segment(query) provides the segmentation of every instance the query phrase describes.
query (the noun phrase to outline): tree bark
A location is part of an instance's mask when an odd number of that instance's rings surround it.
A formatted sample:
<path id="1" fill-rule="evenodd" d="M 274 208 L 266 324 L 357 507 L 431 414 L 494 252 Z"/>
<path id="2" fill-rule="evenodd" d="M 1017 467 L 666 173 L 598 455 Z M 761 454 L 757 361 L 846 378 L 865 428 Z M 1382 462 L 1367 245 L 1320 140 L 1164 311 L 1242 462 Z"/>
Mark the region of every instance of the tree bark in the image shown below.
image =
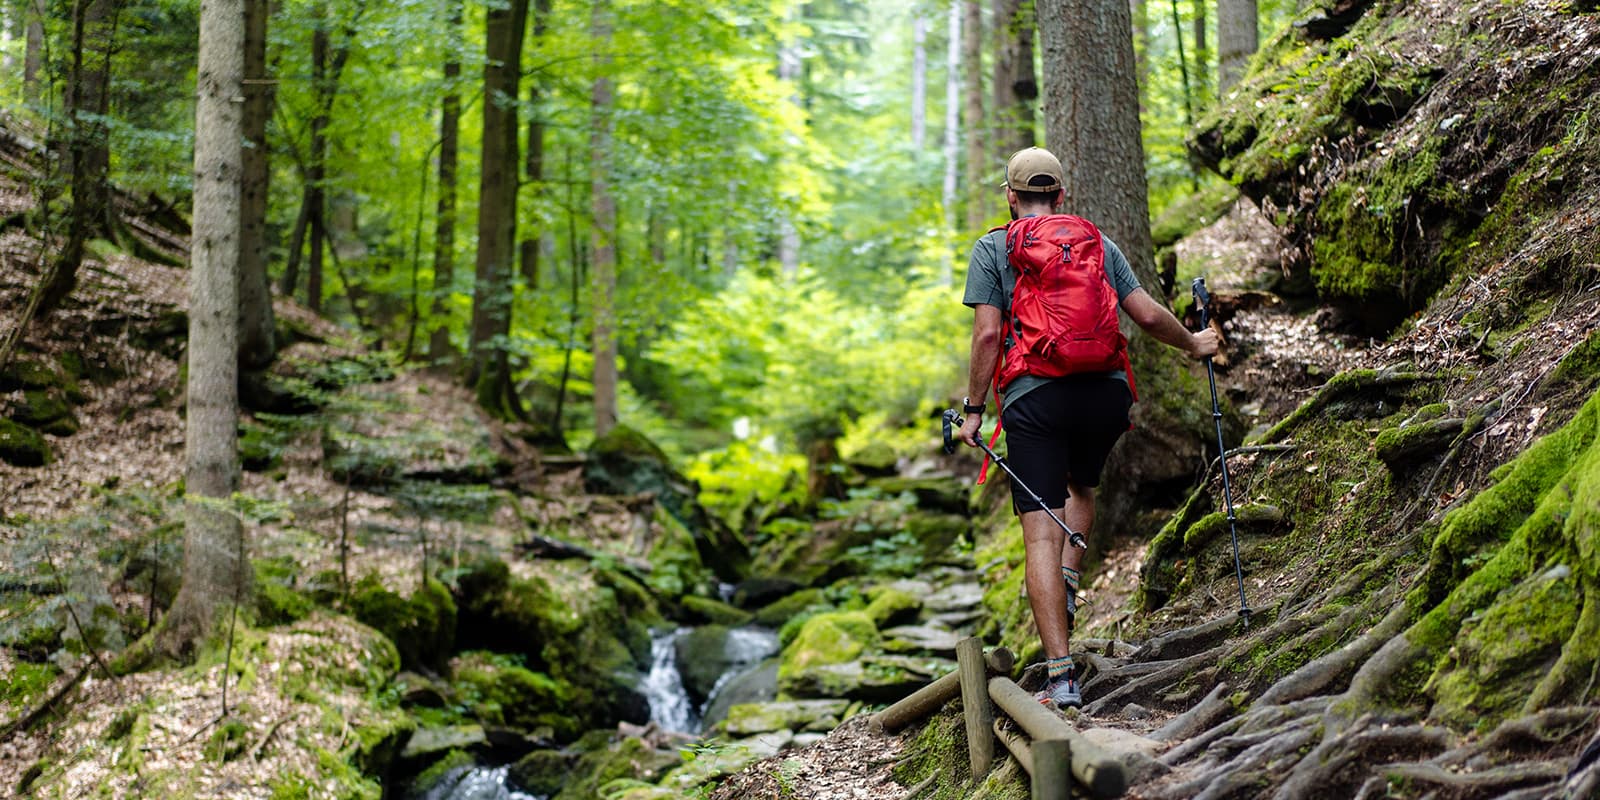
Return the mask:
<path id="1" fill-rule="evenodd" d="M 242 370 L 265 369 L 275 357 L 274 327 L 275 323 L 267 271 L 265 229 L 269 180 L 269 154 L 267 149 L 266 128 L 274 93 L 266 71 L 267 0 L 245 0 L 245 38 L 243 56 L 243 136 L 240 239 L 239 246 L 240 305 L 239 360 Z"/>
<path id="2" fill-rule="evenodd" d="M 443 74 L 447 87 L 442 103 L 438 170 L 439 192 L 437 204 L 434 247 L 432 296 L 430 315 L 433 325 L 429 339 L 429 360 L 437 368 L 453 370 L 456 354 L 451 344 L 448 323 L 448 302 L 454 280 L 455 252 L 455 229 L 457 218 L 457 175 L 461 102 L 459 87 L 461 65 L 457 57 L 463 19 L 462 0 L 449 0 L 450 45 L 448 57 L 443 67 Z"/>
<path id="3" fill-rule="evenodd" d="M 305 202 L 309 227 L 310 250 L 307 265 L 307 307 L 314 313 L 321 313 L 324 246 L 327 238 L 325 188 L 327 146 L 326 131 L 330 118 L 331 96 L 334 90 L 329 84 L 327 67 L 329 42 L 327 27 L 327 7 L 325 1 L 317 5 L 317 23 L 312 38 L 312 81 L 317 102 L 317 111 L 311 123 L 310 159 L 306 184 Z"/>
<path id="4" fill-rule="evenodd" d="M 995 0 L 994 11 L 996 20 L 995 33 L 994 113 L 995 129 L 993 153 L 1001 165 L 1016 151 L 1036 144 L 1034 102 L 1038 96 L 1038 83 L 1034 63 L 1034 41 L 1035 31 L 1033 3 L 1025 3 L 1020 0 Z"/>
<path id="5" fill-rule="evenodd" d="M 1140 122 L 1138 112 L 1129 5 L 1121 2 L 1076 4 L 1042 3 L 1038 6 L 1045 75 L 1053 78 L 1045 83 L 1043 99 L 1048 148 L 1062 161 L 1065 180 L 1065 211 L 1091 219 L 1122 248 L 1144 286 L 1159 286 L 1154 268 Z"/>
<path id="6" fill-rule="evenodd" d="M 110 61 L 114 47 L 121 0 L 76 0 L 73 5 L 70 69 L 64 102 L 67 115 L 66 168 L 70 177 L 71 203 L 67 239 L 48 275 L 37 310 L 38 316 L 46 316 L 73 292 L 87 241 L 109 232 L 109 130 L 105 121 L 109 108 Z"/>
<path id="7" fill-rule="evenodd" d="M 946 226 L 953 231 L 957 227 L 958 187 L 960 144 L 959 118 L 960 106 L 961 35 L 961 0 L 950 0 L 948 16 L 947 68 L 946 73 L 946 107 L 943 149 L 945 168 L 941 195 Z M 941 274 L 941 285 L 949 285 L 952 279 L 947 262 Z"/>
<path id="8" fill-rule="evenodd" d="M 594 225 L 591 235 L 593 266 L 591 276 L 594 409 L 596 439 L 605 436 L 617 425 L 617 344 L 614 296 L 616 281 L 616 205 L 610 186 L 613 86 L 609 72 L 613 25 L 609 4 L 604 0 L 596 0 L 591 12 L 590 35 L 597 53 L 597 73 L 592 84 L 590 146 L 592 164 L 591 195 Z"/>
<path id="9" fill-rule="evenodd" d="M 912 148 L 915 156 L 920 156 L 926 142 L 927 86 L 927 62 L 926 41 L 928 29 L 928 22 L 921 10 L 913 8 L 912 12 L 913 36 L 913 54 L 912 61 L 910 122 Z"/>
<path id="10" fill-rule="evenodd" d="M 992 191 L 985 192 L 984 177 L 989 168 L 990 150 L 986 145 L 985 137 L 991 128 L 984 115 L 982 68 L 982 15 L 979 0 L 962 0 L 963 19 L 962 30 L 962 59 L 964 70 L 963 101 L 963 125 L 965 136 L 965 214 L 966 232 L 974 235 L 983 229 L 986 209 L 982 201 L 992 195 Z"/>
<path id="11" fill-rule="evenodd" d="M 1208 23 L 1207 6 L 1205 0 L 1194 0 L 1193 34 L 1194 38 L 1194 86 L 1196 103 L 1202 109 L 1208 104 L 1210 80 L 1210 48 L 1208 42 Z"/>
<path id="12" fill-rule="evenodd" d="M 198 647 L 211 632 L 224 601 L 239 598 L 247 583 L 240 521 L 223 506 L 238 487 L 237 418 L 238 277 L 242 163 L 242 89 L 245 16 L 244 0 L 207 0 L 201 11 L 195 135 L 194 216 L 191 252 L 185 483 L 188 498 L 182 584 L 166 622 L 164 636 L 171 650 Z"/>
<path id="13" fill-rule="evenodd" d="M 510 417 L 510 375 L 504 339 L 510 331 L 516 237 L 519 129 L 516 103 L 519 93 L 521 56 L 528 13 L 528 0 L 512 0 L 506 8 L 490 8 L 486 28 L 486 50 L 477 251 L 471 336 L 469 383 L 475 387 L 480 405 L 493 414 Z"/>
<path id="14" fill-rule="evenodd" d="M 24 78 L 24 98 L 30 102 L 36 102 L 40 97 L 40 83 L 39 74 L 43 65 L 44 31 L 43 22 L 48 12 L 44 0 L 27 0 L 25 13 Z"/>
<path id="15" fill-rule="evenodd" d="M 530 115 L 527 131 L 525 170 L 525 179 L 529 185 L 538 186 L 543 182 L 546 123 L 539 108 L 543 89 L 535 82 L 530 84 L 527 101 Z M 529 236 L 521 241 L 519 259 L 525 287 L 530 291 L 538 289 L 539 283 L 539 264 L 542 234 L 538 231 L 531 231 Z M 533 33 L 536 39 L 544 37 L 551 8 L 551 0 L 533 0 Z"/>
<path id="16" fill-rule="evenodd" d="M 1243 75 L 1250 58 L 1258 48 L 1258 0 L 1218 0 L 1217 16 L 1219 61 L 1218 80 L 1218 91 L 1219 97 L 1236 83 Z"/>

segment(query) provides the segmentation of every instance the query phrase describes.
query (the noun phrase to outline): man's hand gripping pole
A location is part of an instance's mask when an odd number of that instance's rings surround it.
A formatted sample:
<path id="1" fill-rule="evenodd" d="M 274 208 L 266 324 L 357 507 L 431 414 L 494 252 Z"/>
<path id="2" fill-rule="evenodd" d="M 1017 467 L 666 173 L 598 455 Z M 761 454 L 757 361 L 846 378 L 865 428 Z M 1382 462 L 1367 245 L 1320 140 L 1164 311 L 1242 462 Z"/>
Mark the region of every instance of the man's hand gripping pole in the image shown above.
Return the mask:
<path id="1" fill-rule="evenodd" d="M 1042 498 L 1032 491 L 1011 469 L 1005 459 L 994 452 L 983 440 L 981 436 L 974 438 L 977 444 L 989 457 L 994 463 L 1001 467 L 1040 509 L 1045 511 L 1049 516 L 1066 534 L 1070 544 L 1080 549 L 1087 549 L 1087 542 L 1082 534 L 1069 528 L 1064 521 L 1051 510 Z M 942 422 L 944 449 L 945 454 L 954 454 L 956 447 L 956 440 L 952 432 L 964 425 L 964 419 L 953 409 L 948 409 L 943 412 Z"/>

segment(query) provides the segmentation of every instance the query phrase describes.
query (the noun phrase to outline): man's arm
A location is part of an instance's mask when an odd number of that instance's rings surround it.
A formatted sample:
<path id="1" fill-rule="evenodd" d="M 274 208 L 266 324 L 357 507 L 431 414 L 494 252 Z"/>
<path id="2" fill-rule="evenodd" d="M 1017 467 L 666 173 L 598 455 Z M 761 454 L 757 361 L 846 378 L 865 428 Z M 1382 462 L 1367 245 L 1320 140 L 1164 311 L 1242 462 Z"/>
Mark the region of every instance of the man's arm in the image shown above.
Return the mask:
<path id="1" fill-rule="evenodd" d="M 1139 288 L 1127 295 L 1122 302 L 1122 307 L 1140 327 L 1159 341 L 1188 353 L 1191 357 L 1200 358 L 1215 355 L 1218 347 L 1218 335 L 1210 328 L 1193 334 L 1166 308 L 1157 302 L 1143 289 Z"/>
<path id="2" fill-rule="evenodd" d="M 974 307 L 975 312 L 971 343 L 969 369 L 968 402 L 977 401 L 976 405 L 985 403 L 999 361 L 1002 323 L 1000 308 L 991 305 L 979 304 Z M 976 435 L 981 425 L 983 414 L 969 414 L 966 418 L 959 437 L 969 446 L 977 447 Z"/>

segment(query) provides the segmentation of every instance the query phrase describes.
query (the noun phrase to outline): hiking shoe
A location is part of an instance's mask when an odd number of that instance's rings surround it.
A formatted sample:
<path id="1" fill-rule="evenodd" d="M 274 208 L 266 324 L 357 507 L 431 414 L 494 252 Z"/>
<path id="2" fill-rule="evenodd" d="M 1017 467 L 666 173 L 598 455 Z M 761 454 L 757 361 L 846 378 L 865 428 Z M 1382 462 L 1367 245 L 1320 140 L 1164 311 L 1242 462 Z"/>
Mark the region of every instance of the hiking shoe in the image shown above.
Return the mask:
<path id="1" fill-rule="evenodd" d="M 1058 708 L 1080 708 L 1082 704 L 1082 697 L 1074 677 L 1068 676 L 1057 680 L 1049 685 L 1042 691 L 1035 695 L 1041 704 L 1048 704 L 1053 702 Z"/>

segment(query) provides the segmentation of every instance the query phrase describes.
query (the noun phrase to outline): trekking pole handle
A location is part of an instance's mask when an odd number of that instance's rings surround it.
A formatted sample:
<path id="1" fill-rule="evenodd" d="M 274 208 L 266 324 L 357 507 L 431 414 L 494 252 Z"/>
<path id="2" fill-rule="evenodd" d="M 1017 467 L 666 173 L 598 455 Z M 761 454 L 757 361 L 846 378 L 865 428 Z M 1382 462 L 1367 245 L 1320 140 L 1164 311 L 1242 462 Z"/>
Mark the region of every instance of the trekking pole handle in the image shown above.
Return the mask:
<path id="1" fill-rule="evenodd" d="M 1207 291 L 1203 277 L 1196 277 L 1192 283 L 1192 292 L 1198 306 L 1202 328 L 1206 327 L 1209 320 L 1209 312 L 1210 296 Z"/>
<path id="2" fill-rule="evenodd" d="M 953 435 L 953 428 L 964 425 L 964 421 L 954 409 L 947 409 L 943 412 L 942 421 L 943 443 L 943 450 L 945 454 L 954 454 L 956 447 L 956 441 Z"/>

